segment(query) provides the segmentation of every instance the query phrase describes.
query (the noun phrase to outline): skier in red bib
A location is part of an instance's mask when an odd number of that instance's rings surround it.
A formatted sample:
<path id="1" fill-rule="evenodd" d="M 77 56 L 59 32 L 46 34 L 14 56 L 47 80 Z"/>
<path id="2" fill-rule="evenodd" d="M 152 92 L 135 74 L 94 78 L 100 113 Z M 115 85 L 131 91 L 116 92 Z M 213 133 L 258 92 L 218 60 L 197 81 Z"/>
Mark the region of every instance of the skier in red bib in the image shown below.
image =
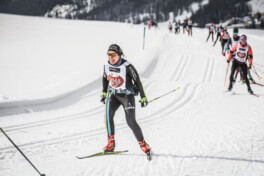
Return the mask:
<path id="1" fill-rule="evenodd" d="M 191 36 L 192 36 L 192 28 L 193 24 L 191 18 L 189 18 L 188 21 L 187 26 L 188 24 L 188 35 Z"/>
<path id="2" fill-rule="evenodd" d="M 226 52 L 228 53 L 230 52 L 230 48 L 232 49 L 235 45 L 240 43 L 240 36 L 238 34 L 238 29 L 236 26 L 233 30 L 233 36 L 229 38 L 229 39 L 226 43 L 224 49 L 225 54 Z M 241 72 L 240 68 L 239 66 L 236 70 L 234 82 L 235 82 L 238 74 L 240 71 L 240 76 L 242 79 L 242 70 Z M 233 53 L 232 56 L 231 60 L 233 60 L 236 55 L 236 53 Z"/>
<path id="3" fill-rule="evenodd" d="M 102 80 L 103 84 L 103 89 L 101 102 L 106 104 L 105 116 L 105 120 L 108 138 L 108 144 L 104 147 L 104 151 L 107 152 L 114 151 L 115 147 L 115 141 L 114 134 L 115 136 L 114 117 L 115 113 L 118 108 L 122 105 L 125 111 L 125 115 L 128 126 L 131 128 L 143 152 L 150 155 L 151 149 L 144 139 L 141 128 L 136 121 L 135 114 L 135 95 L 140 94 L 141 98 L 139 102 L 141 103 L 141 107 L 144 107 L 148 105 L 148 101 L 143 89 L 142 82 L 141 84 L 140 78 L 134 66 L 123 58 L 124 55 L 122 50 L 117 44 L 112 44 L 109 48 L 107 53 L 108 57 L 108 62 L 104 66 L 104 72 Z"/>
<path id="4" fill-rule="evenodd" d="M 206 42 L 207 42 L 210 36 L 211 34 L 212 36 L 212 40 L 214 43 L 214 35 L 215 27 L 213 21 L 209 27 L 209 32 Z"/>
<path id="5" fill-rule="evenodd" d="M 224 48 L 226 43 L 227 43 L 230 37 L 229 33 L 228 32 L 226 27 L 225 27 L 221 36 L 221 41 L 222 51 L 222 55 L 225 56 Z"/>
<path id="6" fill-rule="evenodd" d="M 214 47 L 216 43 L 217 42 L 219 37 L 221 37 L 222 31 L 223 31 L 224 27 L 223 29 L 222 25 L 221 23 L 217 29 L 216 28 L 217 33 L 217 37 L 213 45 Z M 221 38 L 220 39 L 219 41 L 221 42 Z"/>
<path id="7" fill-rule="evenodd" d="M 248 68 L 251 69 L 251 67 L 253 60 L 253 53 L 250 45 L 247 44 L 247 36 L 245 35 L 241 35 L 240 39 L 240 43 L 236 44 L 230 51 L 227 61 L 229 63 L 231 60 L 233 53 L 237 53 L 236 54 L 232 63 L 230 78 L 230 82 L 229 86 L 228 91 L 231 91 L 233 87 L 234 80 L 234 76 L 235 70 L 239 67 L 240 67 L 243 73 L 244 77 L 248 90 L 248 91 L 250 94 L 254 94 L 250 86 L 249 81 L 247 77 L 247 65 L 246 63 L 248 58 L 248 64 L 249 62 Z"/>
<path id="8" fill-rule="evenodd" d="M 170 21 L 168 25 L 169 33 L 170 33 L 174 32 L 172 30 L 173 27 L 171 22 Z"/>

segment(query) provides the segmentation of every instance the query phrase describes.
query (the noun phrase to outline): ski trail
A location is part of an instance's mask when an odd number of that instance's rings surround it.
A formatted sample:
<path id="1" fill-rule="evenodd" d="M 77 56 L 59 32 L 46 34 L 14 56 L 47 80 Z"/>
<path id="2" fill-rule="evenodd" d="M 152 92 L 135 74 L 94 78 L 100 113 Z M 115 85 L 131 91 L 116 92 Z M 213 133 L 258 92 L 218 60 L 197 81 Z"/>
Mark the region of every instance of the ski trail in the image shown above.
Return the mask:
<path id="1" fill-rule="evenodd" d="M 92 116 L 98 114 L 102 112 L 102 110 L 101 105 L 100 107 L 96 107 L 86 111 L 80 113 L 67 115 L 65 116 L 61 116 L 50 119 L 45 120 L 41 120 L 34 122 L 27 123 L 23 123 L 18 125 L 5 126 L 1 127 L 7 132 L 8 132 L 25 129 L 33 127 L 38 127 L 51 124 L 67 121 L 74 120 L 82 118 L 87 118 L 88 116 Z"/>
<path id="2" fill-rule="evenodd" d="M 180 61 L 178 65 L 177 64 L 177 68 L 175 68 L 175 70 L 171 78 L 171 80 L 176 81 L 180 81 L 182 78 L 184 74 L 184 70 L 185 70 L 187 66 L 186 65 L 189 59 L 189 56 L 186 51 L 186 47 L 184 45 L 180 45 L 180 50 L 182 53 Z"/>
<path id="3" fill-rule="evenodd" d="M 91 120 L 95 118 L 98 118 L 98 115 L 102 114 L 103 115 L 105 110 L 103 105 L 99 105 L 101 106 L 97 106 L 89 110 L 86 110 L 86 111 L 73 114 L 68 114 L 70 115 L 56 117 L 56 116 L 50 119 L 48 118 L 45 120 L 41 120 L 34 122 L 24 123 L 16 125 L 7 126 L 3 126 L 3 129 L 7 131 L 5 132 L 10 132 L 14 131 L 23 130 L 30 128 L 33 128 L 43 126 L 52 125 L 60 123 L 66 123 L 70 121 L 83 119 L 87 120 Z M 153 82 L 148 81 L 144 81 L 145 87 L 146 85 L 146 90 L 150 89 Z"/>
<path id="4" fill-rule="evenodd" d="M 101 82 L 101 78 L 100 78 L 80 88 L 67 93 L 62 94 L 57 96 L 43 99 L 33 100 L 24 100 L 12 102 L 8 102 L 0 103 L 0 117 L 2 116 L 6 116 L 24 113 L 27 112 L 24 110 L 28 109 L 32 109 L 35 112 L 39 111 L 52 110 L 57 109 L 64 108 L 75 103 L 85 96 L 86 98 L 90 98 L 88 96 L 95 94 L 94 90 L 100 87 Z"/>
<path id="5" fill-rule="evenodd" d="M 101 127 L 103 128 L 99 128 L 92 130 L 90 130 L 66 136 L 58 137 L 46 140 L 42 140 L 20 144 L 19 143 L 20 148 L 21 148 L 26 151 L 32 149 L 32 146 L 35 150 L 35 148 L 44 147 L 44 146 L 48 148 L 50 146 L 63 143 L 67 143 L 73 141 L 84 139 L 91 137 L 97 136 L 105 132 L 105 127 Z M 176 100 L 177 103 L 172 103 L 173 106 L 169 106 L 166 110 L 159 113 L 155 113 L 139 118 L 138 123 L 142 125 L 148 125 L 151 123 L 155 123 L 156 120 L 160 120 L 166 118 L 167 116 L 168 115 L 172 113 L 176 113 L 176 110 L 178 110 L 188 104 L 193 99 L 195 94 L 195 90 L 196 90 L 198 85 L 193 86 L 195 87 L 187 88 L 192 84 L 188 84 L 190 85 L 187 85 L 185 90 L 181 97 L 179 99 L 182 101 Z M 119 130 L 127 129 L 127 125 L 125 121 L 124 123 L 116 124 L 116 129 Z M 12 145 L 11 147 L 6 147 L 0 149 L 2 150 L 8 150 L 13 149 Z M 191 94 L 190 94 L 185 97 L 186 93 L 190 88 Z M 12 152 L 12 150 L 10 151 L 6 151 L 6 153 L 8 153 Z"/>
<path id="6" fill-rule="evenodd" d="M 177 81 L 177 79 L 176 79 L 180 73 L 179 70 L 180 67 L 181 69 L 182 65 L 181 67 L 182 63 L 181 61 L 179 65 L 178 63 L 177 65 L 169 80 L 173 81 Z M 186 56 L 182 54 L 180 57 L 180 60 L 185 60 Z"/>
<path id="7" fill-rule="evenodd" d="M 215 61 L 216 59 L 214 55 L 209 55 L 209 54 L 205 47 L 203 46 L 199 46 L 199 51 L 200 49 L 201 53 L 205 55 L 207 59 L 206 63 L 206 67 L 202 81 L 203 82 L 208 83 L 212 83 L 213 74 L 215 69 Z"/>

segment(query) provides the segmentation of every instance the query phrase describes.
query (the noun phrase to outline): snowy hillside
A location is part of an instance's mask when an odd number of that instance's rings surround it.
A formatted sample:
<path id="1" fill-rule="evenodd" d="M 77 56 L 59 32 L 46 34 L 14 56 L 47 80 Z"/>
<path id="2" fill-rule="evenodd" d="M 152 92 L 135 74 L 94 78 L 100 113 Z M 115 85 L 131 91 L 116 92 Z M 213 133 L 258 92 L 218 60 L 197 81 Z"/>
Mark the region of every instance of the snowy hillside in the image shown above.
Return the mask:
<path id="1" fill-rule="evenodd" d="M 261 12 L 259 13 L 264 13 L 264 1 L 262 0 L 252 0 L 247 3 L 251 6 L 252 10 L 252 13 Z"/>
<path id="2" fill-rule="evenodd" d="M 256 97 L 248 94 L 246 86 L 237 80 L 234 86 L 235 96 L 225 92 L 224 81 L 227 65 L 225 57 L 221 55 L 220 42 L 213 48 L 211 40 L 205 43 L 208 33 L 208 29 L 193 29 L 193 37 L 188 37 L 186 33 L 177 36 L 167 31 L 167 24 L 160 24 L 160 30 L 147 30 L 145 50 L 142 50 L 143 25 L 133 25 L 120 23 L 89 21 L 73 21 L 17 16 L 0 14 L 0 125 L 42 173 L 48 176 L 136 176 L 150 175 L 155 176 L 195 176 L 199 175 L 208 176 L 264 176 L 264 120 L 263 116 L 264 100 L 264 87 L 257 85 L 252 85 L 253 91 L 261 97 Z M 106 133 L 104 119 L 104 105 L 99 101 L 102 89 L 101 80 L 103 72 L 103 66 L 107 61 L 106 53 L 108 46 L 113 43 L 117 43 L 122 47 L 127 58 L 139 72 L 147 97 L 151 100 L 176 88 L 181 87 L 176 91 L 151 103 L 145 108 L 141 108 L 138 102 L 136 108 L 137 120 L 143 131 L 144 137 L 151 147 L 154 153 L 152 161 L 148 161 L 139 147 L 134 135 L 127 125 L 122 107 L 118 110 L 115 116 L 116 134 L 116 150 L 129 150 L 124 154 L 99 157 L 81 160 L 76 159 L 76 157 L 100 152 L 106 144 Z M 34 176 L 39 175 L 12 145 L 2 133 L 0 133 L 0 176 Z M 254 57 L 253 63 L 260 76 L 264 76 L 263 42 L 264 38 L 264 31 L 256 30 L 240 30 L 240 34 L 248 34 L 248 43 L 252 46 Z M 264 84 L 253 72 L 252 77 L 259 83 Z M 137 103 L 140 97 L 136 97 Z"/>

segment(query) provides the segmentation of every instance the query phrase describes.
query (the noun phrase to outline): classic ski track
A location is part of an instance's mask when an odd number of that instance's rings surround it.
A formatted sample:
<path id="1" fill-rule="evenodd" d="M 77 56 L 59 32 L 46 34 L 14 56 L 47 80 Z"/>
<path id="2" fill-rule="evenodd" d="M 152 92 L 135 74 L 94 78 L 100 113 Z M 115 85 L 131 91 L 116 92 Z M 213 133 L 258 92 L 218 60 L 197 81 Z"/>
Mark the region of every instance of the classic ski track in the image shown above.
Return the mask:
<path id="1" fill-rule="evenodd" d="M 181 63 L 177 65 L 173 73 L 172 74 L 171 76 L 170 74 L 170 79 L 168 80 L 175 81 L 176 81 L 175 76 L 176 78 L 179 71 L 179 68 L 181 64 Z M 184 59 L 185 55 L 181 54 L 183 55 L 180 56 L 181 60 Z"/>
<path id="2" fill-rule="evenodd" d="M 32 100 L 23 100 L 15 102 L 8 102 L 1 106 L 0 109 L 7 110 L 9 110 L 9 113 L 5 112 L 0 114 L 0 118 L 2 116 L 7 116 L 17 114 L 26 114 L 25 110 L 28 109 L 32 109 L 40 107 L 40 109 L 35 112 L 41 111 L 54 109 L 55 108 L 45 107 L 46 106 L 50 106 L 51 104 L 55 104 L 59 102 L 66 102 L 63 100 L 68 99 L 72 99 L 70 98 L 79 96 L 82 99 L 84 94 L 86 99 L 90 96 L 92 96 L 97 93 L 95 92 L 94 91 L 94 86 L 98 84 L 99 86 L 101 79 L 99 78 L 92 82 L 75 90 L 59 95 L 52 97 L 42 99 Z M 73 103 L 60 103 L 60 107 L 65 107 Z"/>
<path id="3" fill-rule="evenodd" d="M 206 67 L 203 78 L 202 82 L 209 83 L 211 83 L 212 79 L 212 75 L 214 67 L 214 59 L 210 57 L 212 56 L 208 56 L 207 58 Z"/>
<path id="4" fill-rule="evenodd" d="M 187 55 L 183 55 L 183 61 L 179 64 L 176 75 L 173 80 L 175 81 L 179 81 L 182 75 L 182 73 L 185 67 L 185 65 L 187 61 L 188 57 Z"/>
<path id="5" fill-rule="evenodd" d="M 138 122 L 143 125 L 156 122 L 158 120 L 162 119 L 167 118 L 168 115 L 171 115 L 175 113 L 180 109 L 182 108 L 194 99 L 196 92 L 197 89 L 199 84 L 195 84 L 193 85 L 189 83 L 185 87 L 179 97 L 178 97 L 170 104 L 169 104 L 167 109 L 163 111 L 159 112 L 155 112 L 146 116 L 143 116 L 138 119 Z M 60 144 L 64 142 L 68 142 L 76 140 L 85 139 L 95 136 L 100 135 L 105 131 L 105 127 L 101 128 L 86 131 L 68 136 L 57 137 L 52 139 L 47 140 L 43 140 L 25 143 L 19 145 L 24 151 L 29 150 L 33 149 L 31 148 L 45 147 L 49 146 L 53 144 Z M 177 73 L 179 78 L 180 77 L 189 57 L 189 55 L 186 55 L 186 51 L 185 46 L 182 46 L 183 56 L 181 57 L 187 57 L 187 58 L 183 64 L 182 61 L 179 67 L 182 71 Z M 126 129 L 127 127 L 126 121 L 122 123 L 116 124 L 116 129 L 121 130 Z M 12 153 L 13 147 L 5 147 L 0 150 L 10 150 L 5 153 Z M 185 96 L 189 90 L 190 91 L 192 92 L 186 96 Z M 30 127 L 34 127 L 31 123 Z M 66 117 L 71 117 L 70 115 Z"/>
<path id="6" fill-rule="evenodd" d="M 82 118 L 87 118 L 87 116 L 95 115 L 96 114 L 103 113 L 104 110 L 100 108 L 102 107 L 100 106 L 96 107 L 91 110 L 89 110 L 75 114 L 68 115 L 54 118 L 40 121 L 27 123 L 23 124 L 15 125 L 10 126 L 2 127 L 4 129 L 8 132 L 19 130 L 21 130 L 32 127 L 41 126 L 57 123 L 72 120 L 76 120 Z M 84 98 L 85 99 L 96 94 L 98 94 L 98 92 L 93 92 L 89 91 L 86 95 L 83 96 Z M 149 66 L 144 72 L 144 73 L 149 71 L 149 70 L 153 73 L 155 69 L 156 68 L 152 68 L 152 70 Z M 25 105 L 27 106 L 23 106 L 23 108 L 30 108 L 34 107 L 34 105 Z M 145 83 L 149 81 L 144 81 L 146 89 L 148 89 L 147 83 Z M 79 89 L 76 91 L 72 92 L 72 94 L 77 93 L 78 93 L 78 90 L 82 90 L 83 89 Z M 157 67 L 157 63 L 153 66 Z M 39 104 L 35 105 L 35 106 L 39 106 Z M 153 60 L 157 61 L 157 59 L 155 59 Z M 152 65 L 154 64 L 151 61 Z M 99 80 L 100 80 L 100 78 L 96 79 Z M 157 58 L 159 56 L 155 57 Z M 75 116 L 77 117 L 74 117 Z M 38 125 L 35 125 L 36 124 Z"/>
<path id="7" fill-rule="evenodd" d="M 185 64 L 187 65 L 187 62 L 188 64 L 191 63 L 191 55 L 188 53 L 190 53 L 187 49 L 186 44 L 184 47 L 185 54 L 187 55 L 187 59 L 185 60 L 187 60 Z M 185 73 L 184 72 L 187 68 L 187 66 L 185 66 L 185 67 L 182 73 Z M 183 74 L 182 75 L 180 78 L 181 81 Z"/>
<path id="8" fill-rule="evenodd" d="M 169 116 L 171 116 L 175 113 L 182 108 L 183 108 L 191 102 L 195 98 L 196 92 L 198 88 L 199 84 L 195 84 L 193 85 L 189 84 L 189 85 L 185 87 L 185 90 L 187 90 L 183 92 L 180 100 L 175 99 L 175 101 L 177 101 L 180 103 L 175 103 L 170 107 L 158 114 L 153 115 L 149 115 L 149 118 L 148 116 L 140 119 L 140 120 L 137 121 L 140 122 L 140 125 L 145 125 L 147 126 L 143 128 L 149 128 L 151 123 L 156 123 L 156 121 L 161 120 L 163 120 Z M 190 89 L 191 93 L 189 95 L 185 96 L 187 91 L 189 91 L 189 89 Z M 191 88 L 189 88 L 190 86 Z"/>
<path id="9" fill-rule="evenodd" d="M 205 74 L 204 72 L 204 77 L 202 82 L 206 82 L 211 83 L 212 81 L 213 75 L 215 68 L 215 60 L 216 60 L 215 56 L 211 55 L 209 55 L 209 54 L 205 47 L 203 46 L 199 46 L 199 50 L 204 54 L 207 56 L 206 69 Z"/>
<path id="10" fill-rule="evenodd" d="M 95 115 L 104 113 L 104 108 L 102 107 L 103 105 L 102 106 L 98 106 L 89 110 L 83 111 L 85 112 L 80 112 L 76 114 L 67 115 L 65 116 L 61 116 L 54 118 L 40 121 L 27 123 L 23 124 L 15 125 L 10 126 L 2 127 L 6 132 L 10 132 L 19 130 L 23 130 L 25 129 L 48 125 L 56 123 L 62 123 L 68 121 L 74 120 L 78 120 L 84 118 L 90 118 L 88 119 L 96 118 L 96 116 Z M 148 82 L 145 84 L 147 89 L 148 89 L 148 85 L 152 82 Z"/>
<path id="11" fill-rule="evenodd" d="M 186 48 L 186 46 L 185 45 L 181 45 L 182 49 L 181 49 L 185 58 L 181 63 L 180 61 L 179 73 L 175 78 L 175 80 L 180 81 L 182 79 L 185 68 L 186 70 L 186 65 L 190 57 L 190 56 L 187 51 Z"/>
<path id="12" fill-rule="evenodd" d="M 99 135 L 100 135 L 105 132 L 105 127 L 100 128 L 86 131 L 68 136 L 57 137 L 52 139 L 46 140 L 42 140 L 20 144 L 19 143 L 19 147 L 23 149 L 23 151 L 31 150 L 33 148 L 37 148 L 46 146 L 50 146 L 54 144 L 60 144 L 64 142 L 68 142 L 81 139 L 85 139 Z M 189 90 L 189 86 L 192 84 L 188 84 L 185 90 L 178 99 L 175 100 L 175 102 L 180 102 L 179 104 L 177 103 L 172 103 L 172 106 L 168 106 L 168 108 L 165 112 L 161 111 L 160 113 L 153 113 L 143 117 L 145 118 L 138 119 L 138 122 L 143 125 L 146 124 L 152 123 L 157 120 L 161 120 L 160 115 L 164 116 L 162 119 L 166 118 L 166 115 L 171 114 L 171 112 L 175 112 L 180 109 L 193 100 L 198 84 L 194 85 L 192 90 L 191 88 L 191 90 L 192 94 L 191 94 L 181 102 L 180 100 L 184 98 L 187 90 Z M 122 123 L 116 124 L 116 129 L 118 130 L 122 130 L 127 128 L 127 126 L 126 121 Z M 11 153 L 15 149 L 11 146 L 7 147 L 5 147 L 0 149 L 1 150 L 8 150 L 10 151 L 5 151 L 5 153 Z M 36 145 L 33 147 L 31 146 Z"/>
<path id="13" fill-rule="evenodd" d="M 69 120 L 81 118 L 84 116 L 89 116 L 87 115 L 95 114 L 99 109 L 101 112 L 101 107 L 98 106 L 96 107 L 86 111 L 74 114 L 72 114 L 64 116 L 60 116 L 52 119 L 48 119 L 34 122 L 25 123 L 16 125 L 4 126 L 1 128 L 5 129 L 6 132 L 10 132 L 12 131 L 24 129 L 32 127 L 41 126 L 46 125 L 52 123 L 57 123 L 65 120 Z"/>
<path id="14" fill-rule="evenodd" d="M 215 56 L 211 56 L 213 55 L 209 56 L 209 59 L 213 60 L 212 61 L 211 69 L 209 73 L 209 83 L 212 83 L 212 81 L 215 69 L 215 59 L 216 61 Z"/>
<path id="15" fill-rule="evenodd" d="M 198 84 L 194 85 L 193 88 L 188 88 L 192 85 L 190 84 L 191 83 L 187 84 L 182 94 L 174 101 L 172 102 L 178 102 L 176 103 L 172 103 L 172 106 L 167 106 L 169 107 L 165 110 L 158 113 L 153 113 L 146 116 L 140 117 L 139 116 L 138 122 L 143 125 L 145 126 L 145 124 L 153 123 L 157 120 L 163 119 L 167 116 L 174 112 L 175 112 L 183 107 L 193 100 L 194 97 L 198 86 Z M 35 145 L 34 148 L 41 147 L 53 144 L 59 144 L 59 143 L 72 141 L 95 136 L 101 134 L 105 131 L 105 128 L 98 128 L 100 129 L 96 129 L 79 133 L 68 136 L 59 137 L 47 140 L 43 140 L 22 144 L 19 146 L 23 148 L 25 147 Z M 121 130 L 127 128 L 127 125 L 125 121 L 124 123 L 116 124 L 116 129 Z M 186 92 L 190 90 L 188 89 L 191 89 L 191 94 L 185 98 Z M 7 150 L 12 148 L 14 147 L 6 147 L 1 149 L 2 150 Z M 182 70 L 186 64 L 181 65 Z M 184 53 L 186 50 L 184 52 L 184 46 L 183 49 Z M 33 127 L 35 126 L 31 126 L 29 127 Z"/>
<path id="16" fill-rule="evenodd" d="M 80 99 L 84 99 L 94 95 L 98 92 L 94 92 L 92 88 L 96 85 L 100 85 L 101 81 L 101 78 L 99 78 L 94 81 L 88 84 L 70 92 L 60 95 L 54 97 L 48 98 L 41 100 L 21 100 L 19 104 L 17 102 L 13 102 L 18 105 L 14 105 L 13 103 L 8 102 L 5 104 L 11 104 L 8 106 L 4 107 L 0 107 L 0 109 L 8 110 L 8 112 L 3 112 L 0 114 L 0 118 L 2 116 L 7 116 L 17 114 L 26 114 L 25 110 L 28 109 L 33 109 L 35 113 L 36 112 L 47 110 L 51 110 L 54 108 L 46 107 L 41 107 L 44 105 L 50 106 L 59 102 L 63 100 L 63 101 L 69 99 L 73 96 L 75 97 L 76 95 L 80 96 L 81 95 Z M 151 75 L 154 71 L 156 66 L 155 62 L 159 56 L 158 54 L 157 57 L 150 64 L 155 67 L 147 67 L 145 71 L 144 70 L 144 74 L 149 74 Z M 61 107 L 65 107 L 67 105 L 63 105 L 63 103 L 62 103 Z M 69 101 L 68 106 L 73 101 Z M 155 50 L 159 50 L 159 48 L 154 48 Z M 40 109 L 37 108 L 40 107 Z"/>

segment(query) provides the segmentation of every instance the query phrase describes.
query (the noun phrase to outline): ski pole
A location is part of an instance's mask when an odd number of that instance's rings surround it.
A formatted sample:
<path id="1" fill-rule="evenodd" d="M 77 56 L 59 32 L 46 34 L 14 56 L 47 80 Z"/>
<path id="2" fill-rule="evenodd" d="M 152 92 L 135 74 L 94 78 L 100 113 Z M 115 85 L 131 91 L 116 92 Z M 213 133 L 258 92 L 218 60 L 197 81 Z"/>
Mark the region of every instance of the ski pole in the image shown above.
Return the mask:
<path id="1" fill-rule="evenodd" d="M 146 27 L 144 26 L 143 39 L 143 51 L 145 47 L 145 37 Z"/>
<path id="2" fill-rule="evenodd" d="M 0 126 L 0 129 L 2 132 L 7 138 L 15 147 L 23 156 L 31 165 L 39 174 L 41 176 L 45 176 L 45 174 L 41 174 L 39 171 L 31 162 L 25 155 L 18 147 L 10 138 Z"/>
<path id="3" fill-rule="evenodd" d="M 260 80 L 263 78 L 259 76 L 254 66 L 255 65 L 252 65 L 254 70 L 252 71 L 258 76 L 259 80 Z"/>
<path id="4" fill-rule="evenodd" d="M 225 88 L 226 80 L 229 68 L 229 64 L 228 62 L 227 71 L 226 69 L 226 74 L 224 84 L 224 86 Z"/>
<path id="5" fill-rule="evenodd" d="M 150 103 L 166 95 L 178 90 L 179 89 L 181 88 L 179 87 L 176 88 L 178 89 L 175 89 L 169 92 L 164 94 L 149 101 L 147 102 Z"/>

